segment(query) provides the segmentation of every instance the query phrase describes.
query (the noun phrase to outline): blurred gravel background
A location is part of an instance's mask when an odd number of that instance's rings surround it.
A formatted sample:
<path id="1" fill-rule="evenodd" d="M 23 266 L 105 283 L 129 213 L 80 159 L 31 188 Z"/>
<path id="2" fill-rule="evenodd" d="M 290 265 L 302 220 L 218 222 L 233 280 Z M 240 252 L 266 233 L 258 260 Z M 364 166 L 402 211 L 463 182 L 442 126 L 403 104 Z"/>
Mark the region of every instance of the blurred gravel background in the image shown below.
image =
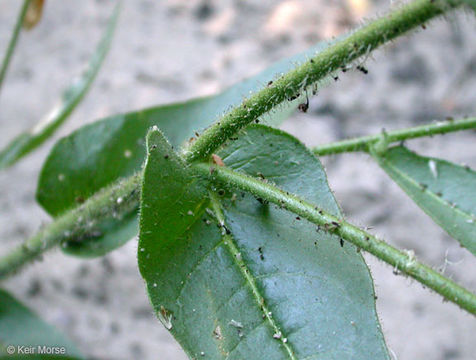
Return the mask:
<path id="1" fill-rule="evenodd" d="M 371 2 L 360 0 L 337 1 L 307 0 L 270 1 L 228 0 L 224 1 L 172 0 L 166 1 L 126 0 L 124 5 L 113 47 L 90 93 L 54 139 L 65 135 L 86 123 L 111 114 L 212 93 L 257 72 L 278 59 L 302 51 L 315 42 L 337 35 L 398 4 L 382 0 Z M 419 124 L 448 116 L 458 117 L 475 113 L 476 75 L 476 21 L 473 15 L 460 13 L 434 22 L 410 37 L 400 39 L 378 51 L 364 63 L 370 74 L 350 70 L 312 99 L 308 114 L 297 114 L 282 126 L 309 145 Z M 5 283 L 5 287 L 50 322 L 68 334 L 88 356 L 99 359 L 185 359 L 185 355 L 152 313 L 136 264 L 136 241 L 131 242 L 102 259 L 86 261 L 65 256 L 58 251 L 50 251 L 43 260 Z M 104 0 L 47 0 L 42 22 L 30 32 L 23 32 L 0 98 L 0 148 L 18 133 L 34 125 L 56 102 L 62 88 L 80 72 L 100 37 L 112 8 L 112 2 Z M 363 226 L 371 226 L 373 232 L 402 249 L 414 249 L 418 258 L 472 289 L 476 289 L 476 260 L 441 230 L 365 155 L 352 154 L 321 159 L 327 168 L 330 184 L 350 221 Z M 377 306 L 388 344 L 396 359 L 471 360 L 476 355 L 476 320 L 405 277 L 393 276 L 391 268 L 368 256 L 367 260 L 374 276 L 378 297 Z M 0 255 L 50 221 L 33 199 L 38 173 L 54 140 L 0 175 Z M 410 147 L 426 155 L 439 156 L 476 167 L 476 136 L 475 131 L 409 142 Z M 0 55 L 5 50 L 20 3 L 16 0 L 0 0 Z"/>

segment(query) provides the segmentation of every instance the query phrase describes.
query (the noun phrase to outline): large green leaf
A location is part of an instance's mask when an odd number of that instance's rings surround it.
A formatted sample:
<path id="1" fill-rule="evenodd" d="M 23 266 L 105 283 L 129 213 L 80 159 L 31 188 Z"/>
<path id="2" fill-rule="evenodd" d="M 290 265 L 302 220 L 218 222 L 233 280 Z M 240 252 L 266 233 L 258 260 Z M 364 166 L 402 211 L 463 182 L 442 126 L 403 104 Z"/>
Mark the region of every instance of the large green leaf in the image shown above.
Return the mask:
<path id="1" fill-rule="evenodd" d="M 180 343 L 190 358 L 223 359 L 389 359 L 375 310 L 374 290 L 371 277 L 362 257 L 352 245 L 346 244 L 342 247 L 338 238 L 317 230 L 315 226 L 284 210 L 236 190 L 210 187 L 210 202 L 208 208 L 193 225 L 181 226 L 181 231 L 168 227 L 168 218 L 178 216 L 170 212 L 160 211 L 169 201 L 158 192 L 169 182 L 161 177 L 162 164 L 149 157 L 145 171 L 142 195 L 138 261 L 150 298 L 158 317 Z M 227 166 L 250 175 L 263 177 L 288 191 L 298 194 L 335 215 L 341 216 L 320 162 L 296 139 L 280 131 L 262 126 L 251 126 L 219 154 Z"/>
<path id="2" fill-rule="evenodd" d="M 249 92 L 258 90 L 276 76 L 291 69 L 297 62 L 304 61 L 310 56 L 324 49 L 328 44 L 321 43 L 305 52 L 275 64 L 259 74 L 235 85 L 216 95 L 191 100 L 186 102 L 160 106 L 110 117 L 83 127 L 58 142 L 53 149 L 41 171 L 37 192 L 37 199 L 47 212 L 55 216 L 73 207 L 99 190 L 119 178 L 128 176 L 140 169 L 145 157 L 144 139 L 148 129 L 154 125 L 160 128 L 175 147 L 182 145 L 191 138 L 195 136 L 195 132 L 207 127 L 232 106 L 238 105 Z M 115 221 L 116 235 L 105 246 L 101 235 L 87 239 L 81 239 L 81 243 L 66 244 L 64 249 L 73 254 L 84 256 L 98 256 L 121 245 L 131 238 L 131 222 L 127 223 L 129 231 L 121 231 L 121 221 Z M 291 113 L 302 99 L 297 99 L 264 116 L 262 120 L 267 123 L 279 123 Z M 99 227 L 95 233 L 100 234 L 107 233 L 105 227 Z"/>
<path id="3" fill-rule="evenodd" d="M 13 164 L 18 160 L 39 146 L 53 134 L 60 125 L 62 125 L 67 118 L 84 97 L 95 78 L 108 52 L 113 36 L 119 13 L 119 5 L 117 5 L 110 19 L 102 39 L 99 44 L 95 52 L 91 58 L 87 67 L 80 77 L 74 80 L 68 88 L 63 91 L 60 101 L 45 118 L 32 129 L 17 136 L 0 152 L 0 169 L 5 168 Z"/>
<path id="4" fill-rule="evenodd" d="M 36 352 L 38 346 L 65 348 L 66 355 L 77 357 L 82 357 L 79 351 L 73 343 L 61 334 L 54 328 L 39 318 L 39 317 L 4 290 L 0 288 L 0 356 L 8 354 L 8 346 L 13 346 L 16 354 L 18 346 L 33 347 Z M 20 355 L 12 358 L 24 358 Z"/>
<path id="5" fill-rule="evenodd" d="M 390 149 L 377 159 L 382 168 L 412 199 L 419 206 L 439 225 L 449 234 L 476 256 L 476 172 L 465 166 L 461 166 L 439 159 L 420 156 L 402 146 L 397 146 Z"/>

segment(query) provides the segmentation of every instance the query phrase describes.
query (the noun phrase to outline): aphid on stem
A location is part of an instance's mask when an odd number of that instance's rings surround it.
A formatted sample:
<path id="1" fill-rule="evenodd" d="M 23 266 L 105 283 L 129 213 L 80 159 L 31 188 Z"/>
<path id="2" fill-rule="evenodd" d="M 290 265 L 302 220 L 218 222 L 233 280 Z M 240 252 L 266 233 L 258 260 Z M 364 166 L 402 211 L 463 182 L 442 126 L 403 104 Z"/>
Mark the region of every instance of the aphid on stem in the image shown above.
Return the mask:
<path id="1" fill-rule="evenodd" d="M 308 111 L 309 105 L 309 98 L 306 94 L 306 102 L 304 103 L 299 104 L 298 106 L 298 110 L 304 113 L 306 113 Z"/>
<path id="2" fill-rule="evenodd" d="M 361 65 L 359 65 L 355 68 L 365 74 L 368 74 L 368 70 L 363 66 Z"/>

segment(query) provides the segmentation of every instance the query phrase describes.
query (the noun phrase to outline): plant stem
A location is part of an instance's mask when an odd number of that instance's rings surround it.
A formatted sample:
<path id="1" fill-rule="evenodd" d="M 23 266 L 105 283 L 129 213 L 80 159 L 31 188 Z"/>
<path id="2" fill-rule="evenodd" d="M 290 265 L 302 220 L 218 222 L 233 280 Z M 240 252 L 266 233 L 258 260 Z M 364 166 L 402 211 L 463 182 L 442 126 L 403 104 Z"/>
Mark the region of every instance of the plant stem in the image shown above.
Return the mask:
<path id="1" fill-rule="evenodd" d="M 225 115 L 221 120 L 204 132 L 185 154 L 185 159 L 190 162 L 206 158 L 236 132 L 283 101 L 294 98 L 299 92 L 322 79 L 336 70 L 368 53 L 380 45 L 396 37 L 461 4 L 461 1 L 450 1 L 446 2 L 425 0 L 417 0 L 394 11 L 383 18 L 378 19 L 328 48 L 306 63 L 283 76 L 269 87 L 265 88 Z M 64 214 L 13 251 L 0 259 L 0 279 L 13 273 L 48 249 L 65 241 L 76 238 L 84 232 L 85 224 L 94 224 L 115 214 L 123 214 L 138 208 L 139 201 L 140 175 L 136 175 L 112 186 L 92 197 L 83 205 Z M 124 201 L 120 207 L 109 194 L 115 194 L 119 197 L 130 197 L 130 201 Z"/>
<path id="2" fill-rule="evenodd" d="M 372 22 L 319 53 L 308 61 L 300 66 L 282 76 L 267 87 L 246 99 L 240 106 L 236 107 L 226 114 L 216 123 L 204 132 L 189 148 L 185 155 L 186 160 L 190 162 L 207 158 L 229 138 L 242 128 L 283 102 L 295 99 L 304 91 L 324 78 L 363 56 L 367 55 L 379 46 L 394 39 L 399 36 L 456 6 L 461 5 L 461 1 L 445 1 L 415 0 Z"/>
<path id="3" fill-rule="evenodd" d="M 10 62 L 20 33 L 23 21 L 31 0 L 24 0 L 19 14 L 15 26 L 12 36 L 8 45 L 7 51 L 4 57 L 0 71 L 0 90 Z"/>
<path id="4" fill-rule="evenodd" d="M 80 238 L 86 234 L 97 224 L 106 219 L 117 217 L 117 214 L 127 214 L 137 209 L 140 196 L 140 186 L 142 175 L 143 174 L 139 173 L 103 190 L 87 200 L 84 204 L 58 217 L 51 223 L 25 242 L 15 248 L 5 256 L 0 258 L 0 279 L 4 278 L 14 273 L 19 269 L 36 258 L 49 249 L 65 241 Z"/>
<path id="5" fill-rule="evenodd" d="M 470 129 L 476 129 L 476 117 L 458 120 L 453 120 L 404 129 L 384 133 L 376 135 L 366 136 L 332 143 L 318 146 L 312 149 L 313 153 L 319 156 L 343 153 L 344 152 L 352 152 L 363 151 L 368 152 L 370 146 L 378 142 L 384 136 L 386 141 L 390 144 L 391 143 L 416 138 L 429 136 Z"/>
<path id="6" fill-rule="evenodd" d="M 300 198 L 266 182 L 229 169 L 225 167 L 213 166 L 213 172 L 210 168 L 210 164 L 200 163 L 194 166 L 201 175 L 223 185 L 235 187 L 275 204 L 284 209 L 290 211 L 353 244 L 359 249 L 366 251 L 389 264 L 397 270 L 409 276 L 443 296 L 446 300 L 451 301 L 470 313 L 476 316 L 476 295 L 435 271 L 429 267 L 417 261 L 412 252 L 402 252 L 363 230 L 347 222 L 324 211 Z"/>

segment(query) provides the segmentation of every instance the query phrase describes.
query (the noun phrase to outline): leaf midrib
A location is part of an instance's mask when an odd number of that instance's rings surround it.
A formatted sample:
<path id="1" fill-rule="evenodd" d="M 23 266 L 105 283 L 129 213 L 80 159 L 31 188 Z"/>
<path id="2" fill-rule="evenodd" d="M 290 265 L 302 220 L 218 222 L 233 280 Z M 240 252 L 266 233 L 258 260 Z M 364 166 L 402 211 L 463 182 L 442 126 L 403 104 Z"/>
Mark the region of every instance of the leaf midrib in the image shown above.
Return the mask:
<path id="1" fill-rule="evenodd" d="M 264 297 L 259 291 L 254 278 L 252 277 L 251 272 L 245 262 L 237 256 L 240 252 L 234 241 L 233 236 L 226 233 L 222 235 L 222 240 L 230 253 L 233 260 L 236 264 L 244 278 L 246 282 L 249 286 L 256 301 L 258 307 L 273 330 L 274 334 L 282 333 L 279 340 L 285 349 L 291 360 L 297 360 L 294 354 L 294 351 L 288 341 L 283 340 L 288 338 L 286 336 L 277 324 L 266 305 Z M 225 217 L 222 210 L 220 202 L 218 199 L 216 194 L 210 192 L 210 200 L 214 213 L 219 223 L 225 225 Z"/>

